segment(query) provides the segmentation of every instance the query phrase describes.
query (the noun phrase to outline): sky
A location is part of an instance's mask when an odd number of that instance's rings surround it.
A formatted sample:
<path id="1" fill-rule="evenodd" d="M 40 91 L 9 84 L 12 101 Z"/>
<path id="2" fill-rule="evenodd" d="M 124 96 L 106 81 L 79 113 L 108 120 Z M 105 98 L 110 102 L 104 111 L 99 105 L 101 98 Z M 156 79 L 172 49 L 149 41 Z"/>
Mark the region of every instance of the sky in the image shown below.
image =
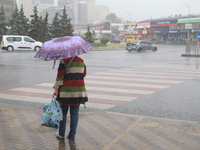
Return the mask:
<path id="1" fill-rule="evenodd" d="M 117 17 L 122 17 L 126 20 L 130 20 L 130 15 L 131 17 L 131 21 L 137 21 L 137 22 L 149 19 L 156 19 L 165 17 L 178 15 L 180 14 L 184 15 L 188 15 L 189 13 L 189 9 L 184 3 L 188 4 L 190 7 L 190 14 L 199 14 L 200 16 L 200 0 L 95 0 L 96 5 L 106 5 L 110 7 L 110 14 L 111 12 L 116 13 Z"/>

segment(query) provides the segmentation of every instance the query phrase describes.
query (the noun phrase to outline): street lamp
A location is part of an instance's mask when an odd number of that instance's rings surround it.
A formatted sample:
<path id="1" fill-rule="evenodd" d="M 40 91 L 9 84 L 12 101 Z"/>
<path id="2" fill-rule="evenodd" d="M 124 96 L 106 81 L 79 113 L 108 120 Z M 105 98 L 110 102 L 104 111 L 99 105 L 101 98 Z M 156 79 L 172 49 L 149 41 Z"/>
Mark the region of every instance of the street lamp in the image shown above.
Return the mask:
<path id="1" fill-rule="evenodd" d="M 184 2 L 182 2 L 185 5 L 185 7 L 187 7 L 189 9 L 189 12 L 188 12 L 188 24 L 189 24 L 189 15 L 190 15 L 190 4 L 184 3 Z M 189 39 L 189 27 L 188 27 L 188 39 Z M 189 25 L 188 25 L 189 26 Z"/>

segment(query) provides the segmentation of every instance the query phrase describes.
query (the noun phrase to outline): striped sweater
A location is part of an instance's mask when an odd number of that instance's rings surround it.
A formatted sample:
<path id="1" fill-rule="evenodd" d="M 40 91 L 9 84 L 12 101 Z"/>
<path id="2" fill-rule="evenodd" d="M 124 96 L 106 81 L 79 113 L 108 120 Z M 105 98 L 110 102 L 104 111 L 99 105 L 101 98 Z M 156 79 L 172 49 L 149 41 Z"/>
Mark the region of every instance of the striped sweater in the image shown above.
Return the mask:
<path id="1" fill-rule="evenodd" d="M 58 85 L 59 87 L 58 94 L 58 100 L 64 104 L 69 105 L 73 105 L 82 104 L 89 100 L 88 99 L 85 86 L 84 78 L 86 75 L 86 67 L 83 60 L 79 57 L 76 56 L 71 63 L 65 74 L 65 70 L 68 65 L 68 64 L 72 58 L 72 57 L 65 59 L 60 60 L 59 68 L 58 69 L 57 77 L 55 85 Z"/>

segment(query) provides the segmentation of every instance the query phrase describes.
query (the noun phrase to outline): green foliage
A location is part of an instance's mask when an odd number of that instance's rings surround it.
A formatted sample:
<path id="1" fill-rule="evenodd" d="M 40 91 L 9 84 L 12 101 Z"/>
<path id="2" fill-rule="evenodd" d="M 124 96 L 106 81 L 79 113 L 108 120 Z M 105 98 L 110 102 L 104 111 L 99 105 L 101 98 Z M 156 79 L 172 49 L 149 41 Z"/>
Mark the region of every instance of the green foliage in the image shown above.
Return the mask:
<path id="1" fill-rule="evenodd" d="M 62 12 L 63 12 L 62 15 L 58 15 L 61 17 L 60 21 L 61 35 L 59 36 L 73 36 L 73 30 L 72 29 L 73 27 L 70 22 L 71 20 L 66 13 L 66 6 L 64 6 L 64 8 Z"/>
<path id="2" fill-rule="evenodd" d="M 66 8 L 64 5 L 64 8 L 62 12 L 62 15 L 60 15 L 57 13 L 56 13 L 54 18 L 53 19 L 50 29 L 51 34 L 52 38 L 67 36 L 73 36 L 73 25 L 71 23 L 71 18 L 68 18 L 68 15 L 66 13 Z"/>
<path id="3" fill-rule="evenodd" d="M 100 40 L 102 44 L 106 44 L 105 45 L 111 40 L 107 37 L 105 36 L 102 36 Z"/>
<path id="4" fill-rule="evenodd" d="M 44 42 L 50 39 L 50 34 L 49 30 L 48 17 L 49 15 L 47 11 L 46 14 L 46 15 L 43 21 L 41 35 L 42 33 L 41 38 L 42 36 L 41 42 Z"/>
<path id="5" fill-rule="evenodd" d="M 29 25 L 28 24 L 28 20 L 24 14 L 23 5 L 21 5 L 21 8 L 19 12 L 19 16 L 17 17 L 18 19 L 17 23 L 18 21 L 19 24 L 15 26 L 19 27 L 16 29 L 18 29 L 18 33 L 16 34 L 21 35 L 28 35 Z"/>
<path id="6" fill-rule="evenodd" d="M 13 30 L 9 31 L 10 34 L 14 34 L 13 33 L 11 33 L 15 31 L 11 31 L 16 29 L 13 29 L 13 27 L 16 21 L 18 16 L 19 16 L 19 11 L 17 5 L 15 5 L 15 9 L 12 13 L 11 16 L 11 20 L 10 18 L 8 25 L 10 25 L 8 26 L 12 28 L 11 29 Z"/>
<path id="7" fill-rule="evenodd" d="M 29 26 L 28 25 L 28 20 L 24 14 L 23 5 L 21 5 L 21 8 L 19 12 L 17 5 L 15 5 L 15 9 L 12 14 L 11 17 L 10 21 L 9 19 L 9 23 L 10 31 L 9 29 L 8 34 L 15 35 L 28 35 Z"/>
<path id="8" fill-rule="evenodd" d="M 69 20 L 67 24 L 67 34 L 65 35 L 69 36 L 73 36 L 73 30 L 74 32 L 73 28 L 73 24 L 72 26 L 71 21 L 73 19 L 69 18 Z"/>
<path id="9" fill-rule="evenodd" d="M 102 43 L 89 43 L 95 47 L 106 47 L 106 45 Z"/>
<path id="10" fill-rule="evenodd" d="M 52 38 L 61 37 L 60 34 L 61 36 L 62 29 L 59 27 L 61 27 L 59 18 L 58 17 L 58 13 L 56 13 L 53 19 L 50 29 L 51 34 Z"/>
<path id="11" fill-rule="evenodd" d="M 112 13 L 112 12 L 106 16 L 106 20 L 107 19 L 111 20 L 112 23 L 121 23 L 121 22 L 120 18 L 119 20 L 115 13 Z"/>
<path id="12" fill-rule="evenodd" d="M 94 43 L 95 39 L 93 36 L 94 36 L 94 33 L 91 32 L 89 27 L 88 25 L 87 32 L 85 33 L 84 40 L 85 40 L 90 43 Z"/>
<path id="13" fill-rule="evenodd" d="M 40 34 L 37 34 L 41 32 L 41 18 L 39 18 L 37 8 L 37 6 L 35 6 L 33 10 L 33 15 L 31 15 L 32 20 L 30 22 L 30 27 L 29 36 L 36 40 L 36 41 L 40 39 Z"/>
<path id="14" fill-rule="evenodd" d="M 0 42 L 2 39 L 2 35 L 6 34 L 7 28 L 6 30 L 6 25 L 7 25 L 5 21 L 5 13 L 3 4 L 2 4 L 0 12 Z"/>

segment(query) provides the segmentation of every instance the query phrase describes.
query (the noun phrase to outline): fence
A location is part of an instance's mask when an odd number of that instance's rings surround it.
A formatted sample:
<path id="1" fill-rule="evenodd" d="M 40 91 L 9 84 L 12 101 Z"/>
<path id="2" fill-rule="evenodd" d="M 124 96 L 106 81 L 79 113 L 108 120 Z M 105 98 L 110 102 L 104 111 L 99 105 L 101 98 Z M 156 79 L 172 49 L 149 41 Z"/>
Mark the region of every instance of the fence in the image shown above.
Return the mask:
<path id="1" fill-rule="evenodd" d="M 185 40 L 186 44 L 186 47 L 185 54 L 199 54 L 199 47 L 197 47 L 197 44 L 198 40 L 196 39 L 191 40 L 193 39 L 187 39 Z"/>

